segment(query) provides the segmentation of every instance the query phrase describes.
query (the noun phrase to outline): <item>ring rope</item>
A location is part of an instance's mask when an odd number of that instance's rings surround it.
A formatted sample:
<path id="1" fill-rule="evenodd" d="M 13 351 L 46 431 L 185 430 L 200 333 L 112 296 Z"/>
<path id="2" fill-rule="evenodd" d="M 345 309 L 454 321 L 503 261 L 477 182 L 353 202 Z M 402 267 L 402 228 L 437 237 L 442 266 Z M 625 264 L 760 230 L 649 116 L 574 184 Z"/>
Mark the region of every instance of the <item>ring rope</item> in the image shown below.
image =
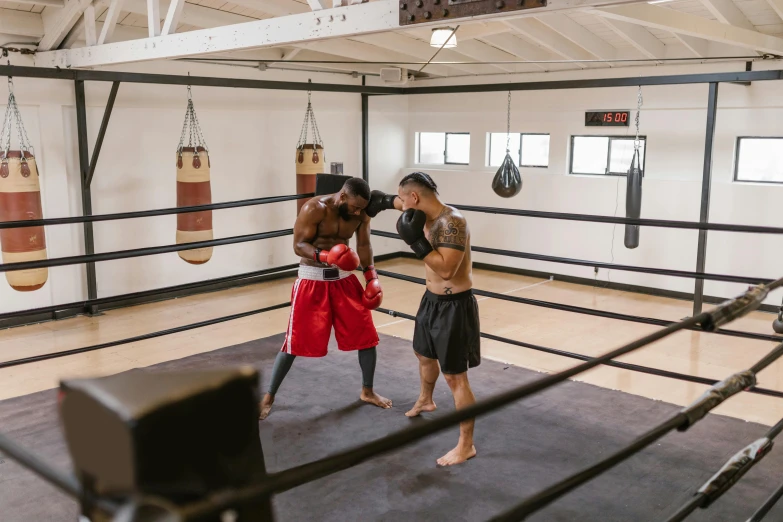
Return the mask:
<path id="1" fill-rule="evenodd" d="M 675 321 L 611 312 L 576 306 L 509 295 L 477 289 L 473 289 L 474 294 L 478 295 L 511 302 L 594 316 L 660 326 L 667 326 L 675 323 Z M 777 342 L 783 342 L 783 336 L 718 328 L 711 333 L 736 337 Z M 427 283 L 424 279 L 383 270 L 377 270 L 378 274 L 383 276 L 423 285 Z M 698 325 L 691 329 L 697 331 L 705 331 Z"/>
<path id="2" fill-rule="evenodd" d="M 753 277 L 728 275 L 665 269 L 652 268 L 584 260 L 505 250 L 475 246 L 471 246 L 471 251 L 511 257 L 559 263 L 636 272 L 667 276 L 752 284 L 766 284 L 772 282 L 772 279 Z M 370 234 L 393 239 L 401 239 L 398 234 L 382 231 L 373 230 Z"/>
<path id="3" fill-rule="evenodd" d="M 147 256 L 214 246 L 220 246 L 285 236 L 293 234 L 293 228 L 274 231 L 243 235 L 211 240 L 155 247 L 148 247 L 95 254 L 62 257 L 43 260 L 23 262 L 0 264 L 0 272 L 4 272 L 37 268 L 63 266 Z"/>
<path id="4" fill-rule="evenodd" d="M 783 430 L 783 418 L 777 424 L 770 429 L 764 436 L 749 444 L 730 458 L 709 480 L 702 485 L 692 499 L 680 508 L 675 514 L 668 518 L 666 522 L 680 522 L 689 516 L 694 511 L 699 508 L 705 509 L 735 485 L 743 476 L 773 449 L 773 441 Z"/>
<path id="5" fill-rule="evenodd" d="M 118 213 L 97 215 L 17 221 L 0 222 L 0 229 L 17 228 L 53 225 L 86 223 L 149 217 L 195 212 L 260 205 L 309 198 L 314 197 L 313 193 L 306 194 L 266 197 L 200 205 Z"/>
<path id="6" fill-rule="evenodd" d="M 75 349 L 60 351 L 2 362 L 0 362 L 0 369 L 73 355 L 150 339 L 191 330 L 242 318 L 290 306 L 290 301 L 262 308 L 230 315 L 168 329 L 123 339 Z"/>
<path id="7" fill-rule="evenodd" d="M 515 522 L 521 520 L 543 508 L 555 500 L 615 466 L 675 429 L 679 431 L 686 431 L 704 417 L 713 409 L 731 397 L 747 388 L 756 384 L 756 375 L 783 355 L 783 343 L 781 343 L 749 369 L 734 374 L 714 385 L 701 396 L 675 415 L 639 436 L 635 441 L 602 460 L 552 485 L 505 512 L 489 520 L 493 522 Z M 707 499 L 717 499 L 710 494 Z"/>

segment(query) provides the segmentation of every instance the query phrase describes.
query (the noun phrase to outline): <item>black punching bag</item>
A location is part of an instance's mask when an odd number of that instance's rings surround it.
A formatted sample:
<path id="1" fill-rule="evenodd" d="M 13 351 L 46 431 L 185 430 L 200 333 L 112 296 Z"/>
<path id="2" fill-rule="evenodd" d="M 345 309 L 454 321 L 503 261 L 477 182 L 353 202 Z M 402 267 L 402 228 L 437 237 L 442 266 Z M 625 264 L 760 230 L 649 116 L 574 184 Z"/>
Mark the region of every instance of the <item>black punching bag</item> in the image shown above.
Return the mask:
<path id="1" fill-rule="evenodd" d="M 515 196 L 521 191 L 522 186 L 522 182 L 520 174 L 508 151 L 503 162 L 496 174 L 492 183 L 492 188 L 495 193 L 501 197 L 508 198 Z"/>
<path id="2" fill-rule="evenodd" d="M 629 218 L 639 219 L 641 211 L 642 189 L 642 171 L 640 165 L 638 149 L 636 150 L 632 159 L 630 168 L 627 177 L 626 206 L 626 217 Z M 624 242 L 626 248 L 633 249 L 639 247 L 639 226 L 626 224 Z"/>

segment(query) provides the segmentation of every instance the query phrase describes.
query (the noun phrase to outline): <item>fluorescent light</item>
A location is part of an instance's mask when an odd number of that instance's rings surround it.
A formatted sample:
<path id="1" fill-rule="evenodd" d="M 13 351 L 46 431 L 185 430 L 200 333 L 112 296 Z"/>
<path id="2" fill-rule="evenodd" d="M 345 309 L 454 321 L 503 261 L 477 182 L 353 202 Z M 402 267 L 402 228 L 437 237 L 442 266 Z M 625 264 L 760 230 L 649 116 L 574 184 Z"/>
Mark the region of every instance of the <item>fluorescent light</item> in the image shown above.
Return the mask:
<path id="1" fill-rule="evenodd" d="M 430 44 L 433 47 L 440 48 L 441 46 L 444 48 L 453 48 L 457 46 L 457 39 L 453 28 L 447 28 L 441 28 L 433 29 Z"/>

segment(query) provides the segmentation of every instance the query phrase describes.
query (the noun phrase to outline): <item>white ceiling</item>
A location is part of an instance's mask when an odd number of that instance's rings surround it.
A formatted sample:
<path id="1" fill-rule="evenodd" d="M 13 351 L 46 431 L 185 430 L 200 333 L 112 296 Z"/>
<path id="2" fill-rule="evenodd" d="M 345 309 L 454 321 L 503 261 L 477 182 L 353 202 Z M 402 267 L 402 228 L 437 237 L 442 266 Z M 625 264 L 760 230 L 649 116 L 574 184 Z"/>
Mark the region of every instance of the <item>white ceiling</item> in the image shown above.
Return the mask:
<path id="1" fill-rule="evenodd" d="M 642 12 L 642 21 L 636 19 L 636 10 L 630 16 L 607 16 L 603 10 L 584 7 L 520 18 L 463 23 L 457 33 L 458 47 L 453 50 L 443 50 L 434 61 L 474 62 L 627 59 L 713 58 L 720 56 L 760 56 L 768 47 L 783 49 L 783 0 L 675 0 L 650 6 L 646 3 L 623 6 L 634 9 L 652 7 L 657 14 L 685 13 L 699 19 L 688 18 L 688 28 L 669 27 L 668 23 L 648 22 L 646 11 Z M 368 72 L 377 72 L 382 65 L 354 64 L 292 64 L 290 60 L 321 60 L 376 61 L 390 64 L 430 60 L 436 50 L 429 46 L 431 27 L 411 27 L 388 32 L 290 44 L 258 50 L 227 53 L 212 56 L 240 58 L 279 59 L 290 67 Z M 10 42 L 40 42 L 40 50 L 76 48 L 86 46 L 84 13 L 91 0 L 24 0 L 20 2 L 0 0 L 0 45 Z M 174 32 L 182 33 L 312 11 L 307 2 L 298 0 L 186 0 Z M 108 31 L 105 43 L 148 38 L 148 3 L 156 0 L 93 0 L 97 39 L 100 35 L 113 3 L 120 8 L 113 31 Z M 632 63 L 584 63 L 469 64 L 429 65 L 424 72 L 433 76 L 481 75 L 601 67 L 639 65 Z M 760 51 L 755 46 L 754 34 L 778 37 Z M 729 42 L 722 36 L 721 26 L 740 28 L 744 31 Z M 161 21 L 166 17 L 169 0 L 159 0 Z M 702 30 L 700 19 L 714 21 Z M 418 65 L 407 65 L 412 72 Z"/>

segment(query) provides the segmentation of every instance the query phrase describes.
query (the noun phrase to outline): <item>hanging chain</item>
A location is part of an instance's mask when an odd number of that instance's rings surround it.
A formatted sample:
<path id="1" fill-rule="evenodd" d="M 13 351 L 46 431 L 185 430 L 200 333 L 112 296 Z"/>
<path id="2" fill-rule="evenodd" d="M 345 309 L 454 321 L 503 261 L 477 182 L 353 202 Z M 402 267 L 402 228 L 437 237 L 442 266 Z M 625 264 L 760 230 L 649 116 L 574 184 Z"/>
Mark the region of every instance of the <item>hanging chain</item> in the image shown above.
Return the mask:
<path id="1" fill-rule="evenodd" d="M 511 92 L 509 89 L 508 93 L 507 108 L 507 136 L 506 151 L 508 155 L 510 152 L 510 128 L 511 106 Z"/>
<path id="2" fill-rule="evenodd" d="M 307 137 L 309 133 L 309 130 L 312 126 L 313 138 L 313 145 L 319 145 L 323 149 L 323 144 L 317 124 L 311 101 L 311 91 L 308 89 L 308 103 L 299 139 L 297 145 L 297 149 L 302 149 L 307 142 Z M 312 80 L 308 80 L 308 83 L 312 83 Z"/>
<path id="3" fill-rule="evenodd" d="M 23 123 L 21 115 L 15 98 L 13 80 L 9 76 L 8 81 L 9 96 L 8 102 L 3 122 L 2 129 L 0 129 L 0 147 L 2 147 L 2 157 L 6 158 L 10 150 L 14 124 L 15 122 L 20 147 L 21 151 L 28 152 L 34 156 L 34 150 Z M 25 162 L 25 154 L 22 154 L 22 161 Z"/>
<path id="4" fill-rule="evenodd" d="M 177 150 L 180 155 L 185 144 L 185 138 L 188 137 L 188 143 L 187 147 L 193 148 L 197 155 L 199 146 L 208 152 L 208 148 L 199 123 L 192 98 L 192 93 L 191 86 L 187 86 L 187 94 L 188 98 L 186 112 L 180 139 Z"/>
<path id="5" fill-rule="evenodd" d="M 640 136 L 639 138 L 640 130 L 640 113 L 643 103 L 642 89 L 640 84 L 638 89 L 637 102 L 637 109 L 635 119 L 636 135 L 635 133 L 634 149 L 637 154 L 640 148 Z"/>

